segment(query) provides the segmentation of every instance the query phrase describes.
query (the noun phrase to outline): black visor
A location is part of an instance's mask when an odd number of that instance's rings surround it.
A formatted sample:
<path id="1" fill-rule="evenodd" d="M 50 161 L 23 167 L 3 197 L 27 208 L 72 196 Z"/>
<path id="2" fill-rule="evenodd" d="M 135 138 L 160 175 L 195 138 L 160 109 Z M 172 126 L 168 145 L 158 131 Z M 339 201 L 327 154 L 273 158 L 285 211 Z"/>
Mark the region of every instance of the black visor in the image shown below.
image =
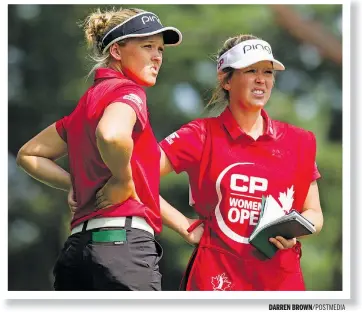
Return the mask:
<path id="1" fill-rule="evenodd" d="M 164 27 L 161 23 L 159 19 L 154 13 L 148 12 L 143 12 L 132 17 L 123 23 L 115 27 L 108 32 L 104 37 L 102 41 L 102 51 L 105 52 L 109 47 L 113 43 L 121 40 L 127 38 L 138 37 L 142 37 L 154 35 L 159 33 L 163 33 L 164 45 L 176 45 L 180 44 L 182 40 L 182 36 L 181 32 L 177 29 L 173 27 Z"/>

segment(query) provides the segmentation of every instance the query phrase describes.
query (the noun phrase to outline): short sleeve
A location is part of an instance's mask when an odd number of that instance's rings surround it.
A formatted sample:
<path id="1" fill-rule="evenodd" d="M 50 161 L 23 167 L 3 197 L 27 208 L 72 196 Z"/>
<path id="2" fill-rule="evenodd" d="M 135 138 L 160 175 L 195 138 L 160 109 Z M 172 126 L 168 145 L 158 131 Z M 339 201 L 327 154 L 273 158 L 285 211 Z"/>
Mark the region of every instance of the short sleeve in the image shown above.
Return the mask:
<path id="1" fill-rule="evenodd" d="M 206 135 L 206 129 L 204 120 L 200 119 L 191 122 L 183 126 L 178 130 L 170 135 L 160 142 L 160 146 L 167 156 L 172 166 L 176 173 L 179 173 L 183 171 L 187 171 L 196 164 L 200 164 L 204 144 Z"/>
<path id="2" fill-rule="evenodd" d="M 314 164 L 313 172 L 312 181 L 314 181 L 320 178 L 321 176 L 318 169 L 316 162 Z"/>
<path id="3" fill-rule="evenodd" d="M 148 119 L 147 107 L 146 96 L 145 91 L 140 86 L 134 85 L 129 86 L 123 86 L 113 92 L 112 100 L 108 104 L 108 105 L 112 103 L 119 102 L 125 103 L 133 108 L 137 116 L 137 119 L 140 125 L 142 130 L 144 129 L 147 123 Z"/>
<path id="4" fill-rule="evenodd" d="M 68 116 L 66 116 L 61 119 L 55 122 L 56 129 L 60 137 L 66 142 L 67 142 L 67 126 Z"/>
<path id="5" fill-rule="evenodd" d="M 316 157 L 316 148 L 317 150 L 316 143 L 316 138 L 313 132 L 309 131 L 307 133 L 309 136 L 308 140 L 311 142 L 313 142 L 315 154 L 314 152 L 314 161 L 312 177 L 312 182 L 320 178 L 321 176 L 318 169 L 315 157 Z"/>

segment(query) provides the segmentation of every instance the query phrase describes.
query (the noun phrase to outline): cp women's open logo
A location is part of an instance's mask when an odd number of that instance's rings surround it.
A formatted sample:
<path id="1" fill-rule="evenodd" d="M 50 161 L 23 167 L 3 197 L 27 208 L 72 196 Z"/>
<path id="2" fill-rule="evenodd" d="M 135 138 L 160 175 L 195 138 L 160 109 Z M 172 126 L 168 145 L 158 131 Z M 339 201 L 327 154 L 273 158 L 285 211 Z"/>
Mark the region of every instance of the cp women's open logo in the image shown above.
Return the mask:
<path id="1" fill-rule="evenodd" d="M 215 215 L 217 223 L 221 231 L 229 238 L 238 243 L 249 244 L 248 240 L 252 231 L 257 224 L 260 216 L 262 196 L 271 196 L 283 211 L 287 212 L 291 209 L 294 201 L 294 186 L 290 185 L 280 184 L 276 181 L 272 179 L 273 172 L 264 167 L 258 166 L 253 163 L 244 162 L 246 163 L 234 163 L 225 168 L 219 175 L 216 182 L 216 191 L 218 198 L 218 202 L 215 208 Z M 273 180 L 274 184 L 268 182 Z"/>

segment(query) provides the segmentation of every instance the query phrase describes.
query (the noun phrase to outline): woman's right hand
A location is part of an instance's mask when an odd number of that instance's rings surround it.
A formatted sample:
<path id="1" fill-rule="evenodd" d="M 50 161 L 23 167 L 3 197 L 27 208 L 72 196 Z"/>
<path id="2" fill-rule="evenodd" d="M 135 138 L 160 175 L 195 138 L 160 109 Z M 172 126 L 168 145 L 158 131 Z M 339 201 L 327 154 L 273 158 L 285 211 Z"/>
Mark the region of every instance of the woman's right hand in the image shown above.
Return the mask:
<path id="1" fill-rule="evenodd" d="M 113 175 L 107 182 L 96 194 L 96 208 L 101 209 L 109 207 L 115 204 L 123 202 L 130 198 L 133 198 L 140 202 L 140 200 L 136 192 L 135 187 L 133 180 L 121 181 L 116 178 Z"/>

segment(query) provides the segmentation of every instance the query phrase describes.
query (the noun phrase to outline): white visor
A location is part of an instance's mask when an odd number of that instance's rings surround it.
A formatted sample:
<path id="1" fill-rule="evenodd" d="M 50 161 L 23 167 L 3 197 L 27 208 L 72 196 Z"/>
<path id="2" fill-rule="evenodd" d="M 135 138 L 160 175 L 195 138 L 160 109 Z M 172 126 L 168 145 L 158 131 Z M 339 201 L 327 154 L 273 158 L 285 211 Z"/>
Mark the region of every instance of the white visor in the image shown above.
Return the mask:
<path id="1" fill-rule="evenodd" d="M 273 70 L 285 70 L 284 65 L 273 57 L 271 46 L 265 41 L 258 39 L 253 39 L 244 41 L 236 45 L 219 57 L 217 67 L 217 71 L 221 71 L 225 68 L 230 67 L 237 69 L 244 68 L 261 61 L 271 61 L 273 64 Z"/>

